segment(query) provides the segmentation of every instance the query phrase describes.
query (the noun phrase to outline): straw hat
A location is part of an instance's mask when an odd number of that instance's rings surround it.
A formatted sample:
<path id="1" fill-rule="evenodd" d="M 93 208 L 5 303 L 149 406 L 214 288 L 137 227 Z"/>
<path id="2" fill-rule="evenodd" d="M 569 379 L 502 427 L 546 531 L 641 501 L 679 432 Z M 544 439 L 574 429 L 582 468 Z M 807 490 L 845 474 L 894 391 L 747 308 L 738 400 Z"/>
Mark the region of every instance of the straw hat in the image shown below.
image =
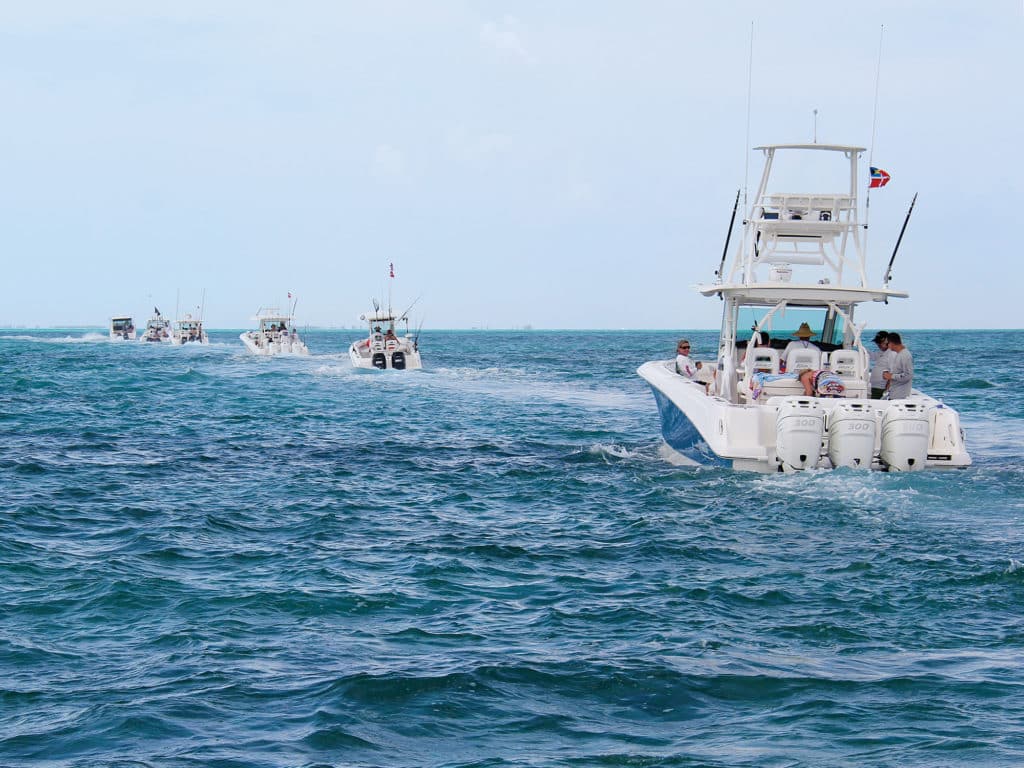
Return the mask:
<path id="1" fill-rule="evenodd" d="M 803 339 L 808 339 L 817 334 L 811 330 L 808 324 L 804 321 L 795 332 L 791 335 Z"/>

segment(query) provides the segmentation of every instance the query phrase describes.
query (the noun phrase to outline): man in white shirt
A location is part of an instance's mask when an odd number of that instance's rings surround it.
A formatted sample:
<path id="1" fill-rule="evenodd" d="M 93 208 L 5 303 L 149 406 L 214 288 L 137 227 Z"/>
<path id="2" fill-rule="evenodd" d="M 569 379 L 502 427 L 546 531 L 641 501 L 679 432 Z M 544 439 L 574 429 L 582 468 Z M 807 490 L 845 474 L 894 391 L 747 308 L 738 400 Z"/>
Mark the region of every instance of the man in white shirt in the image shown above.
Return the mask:
<path id="1" fill-rule="evenodd" d="M 691 346 L 689 340 L 685 339 L 681 339 L 677 345 L 676 372 L 692 380 L 698 371 L 695 363 L 690 357 Z"/>
<path id="2" fill-rule="evenodd" d="M 894 353 L 891 370 L 883 372 L 883 376 L 889 384 L 889 391 L 888 396 L 890 400 L 909 398 L 912 389 L 913 369 L 913 360 L 910 352 L 903 344 L 899 333 L 888 333 L 889 350 Z"/>
<path id="3" fill-rule="evenodd" d="M 820 352 L 820 348 L 810 340 L 814 333 L 806 322 L 801 324 L 796 332 L 792 334 L 798 339 L 790 342 L 780 356 L 781 362 L 788 367 L 788 358 L 790 353 L 795 349 L 812 349 Z"/>

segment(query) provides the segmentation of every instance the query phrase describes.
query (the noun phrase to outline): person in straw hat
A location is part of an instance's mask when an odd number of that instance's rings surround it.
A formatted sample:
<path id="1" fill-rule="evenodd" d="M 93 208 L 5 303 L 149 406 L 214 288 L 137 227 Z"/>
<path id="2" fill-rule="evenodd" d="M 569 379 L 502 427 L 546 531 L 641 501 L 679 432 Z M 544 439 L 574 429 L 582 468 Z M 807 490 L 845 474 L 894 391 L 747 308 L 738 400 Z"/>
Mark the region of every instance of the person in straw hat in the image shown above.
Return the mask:
<path id="1" fill-rule="evenodd" d="M 795 349 L 812 349 L 820 351 L 820 348 L 809 340 L 816 335 L 806 322 L 802 322 L 797 331 L 791 334 L 798 339 L 789 342 L 779 358 L 783 364 L 787 366 L 789 354 Z"/>

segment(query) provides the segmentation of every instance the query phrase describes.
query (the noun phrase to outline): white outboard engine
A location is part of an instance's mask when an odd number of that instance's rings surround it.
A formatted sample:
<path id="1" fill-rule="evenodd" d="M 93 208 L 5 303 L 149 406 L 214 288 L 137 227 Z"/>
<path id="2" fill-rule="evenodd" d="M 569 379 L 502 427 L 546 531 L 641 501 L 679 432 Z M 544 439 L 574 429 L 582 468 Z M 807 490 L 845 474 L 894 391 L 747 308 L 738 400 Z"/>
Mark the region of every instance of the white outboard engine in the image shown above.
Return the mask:
<path id="1" fill-rule="evenodd" d="M 958 413 L 940 403 L 929 410 L 930 438 L 928 457 L 948 461 L 956 454 L 962 453 L 964 449 L 962 433 Z"/>
<path id="2" fill-rule="evenodd" d="M 779 406 L 776 419 L 776 443 L 777 459 L 782 470 L 787 472 L 807 469 L 816 467 L 819 459 L 824 428 L 822 410 L 815 401 L 804 399 L 794 399 L 786 401 Z"/>
<path id="3" fill-rule="evenodd" d="M 882 417 L 882 429 L 880 458 L 890 471 L 919 471 L 925 468 L 930 433 L 929 419 L 924 407 L 916 403 L 901 401 L 892 401 Z"/>
<path id="4" fill-rule="evenodd" d="M 855 469 L 871 470 L 876 436 L 876 421 L 873 409 L 870 405 L 857 402 L 842 402 L 835 406 L 828 418 L 829 457 L 834 467 L 849 467 Z"/>

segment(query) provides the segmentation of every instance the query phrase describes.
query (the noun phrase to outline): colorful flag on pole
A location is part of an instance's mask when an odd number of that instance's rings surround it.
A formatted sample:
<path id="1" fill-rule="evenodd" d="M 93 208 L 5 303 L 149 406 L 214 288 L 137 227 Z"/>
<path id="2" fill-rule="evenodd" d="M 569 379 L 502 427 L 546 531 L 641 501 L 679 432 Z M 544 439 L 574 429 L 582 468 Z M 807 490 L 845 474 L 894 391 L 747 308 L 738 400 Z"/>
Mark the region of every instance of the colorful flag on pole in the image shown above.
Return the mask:
<path id="1" fill-rule="evenodd" d="M 288 299 L 291 299 L 292 297 L 292 296 L 291 292 L 288 292 L 287 295 Z"/>
<path id="2" fill-rule="evenodd" d="M 890 181 L 891 177 L 889 173 L 879 168 L 874 167 L 870 167 L 870 177 L 869 188 L 878 188 L 883 187 Z"/>
<path id="3" fill-rule="evenodd" d="M 389 263 L 390 278 L 394 278 L 395 276 L 393 263 Z"/>

